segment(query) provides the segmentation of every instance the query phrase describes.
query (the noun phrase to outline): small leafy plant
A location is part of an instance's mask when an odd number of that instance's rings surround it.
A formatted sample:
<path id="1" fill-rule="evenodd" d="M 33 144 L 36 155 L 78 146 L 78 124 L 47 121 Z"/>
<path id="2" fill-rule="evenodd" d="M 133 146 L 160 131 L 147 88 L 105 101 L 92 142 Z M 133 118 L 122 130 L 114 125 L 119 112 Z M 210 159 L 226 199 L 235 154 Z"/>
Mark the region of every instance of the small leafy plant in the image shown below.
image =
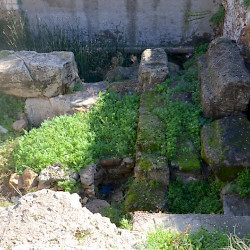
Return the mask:
<path id="1" fill-rule="evenodd" d="M 169 186 L 168 197 L 168 212 L 181 214 L 194 213 L 209 214 L 213 213 L 215 214 L 222 213 L 222 203 L 220 199 L 220 194 L 222 183 L 214 181 L 210 183 L 203 181 L 192 181 L 189 183 L 183 183 L 179 180 L 171 182 Z"/>
<path id="2" fill-rule="evenodd" d="M 236 235 L 232 235 L 228 236 L 227 233 L 222 232 L 214 230 L 210 232 L 205 229 L 201 229 L 194 233 L 185 232 L 183 233 L 179 233 L 166 229 L 162 226 L 158 226 L 153 230 L 149 231 L 147 237 L 146 241 L 142 248 L 143 249 L 157 250 L 160 249 L 164 250 L 165 249 L 184 249 L 191 250 L 195 249 L 199 250 L 204 249 L 208 250 L 221 249 L 240 249 L 244 250 L 249 249 L 249 237 L 246 236 L 245 238 L 241 239 Z"/>
<path id="3" fill-rule="evenodd" d="M 52 121 L 47 120 L 42 124 L 40 128 L 33 128 L 30 132 L 26 132 L 24 136 L 19 139 L 19 144 L 14 153 L 14 159 L 16 171 L 23 171 L 28 166 L 38 173 L 47 166 L 59 162 L 64 166 L 78 171 L 91 163 L 95 163 L 99 160 L 104 158 L 117 157 L 133 156 L 135 152 L 136 129 L 137 127 L 139 99 L 137 95 L 129 95 L 121 96 L 115 93 L 106 93 L 100 97 L 97 103 L 89 112 L 84 114 L 79 112 L 71 116 L 62 116 L 54 118 Z"/>
<path id="4" fill-rule="evenodd" d="M 235 181 L 235 185 L 233 185 L 233 191 L 237 192 L 243 198 L 245 198 L 249 196 L 250 194 L 250 171 L 247 169 L 245 169 L 245 170 L 239 173 L 237 179 Z"/>

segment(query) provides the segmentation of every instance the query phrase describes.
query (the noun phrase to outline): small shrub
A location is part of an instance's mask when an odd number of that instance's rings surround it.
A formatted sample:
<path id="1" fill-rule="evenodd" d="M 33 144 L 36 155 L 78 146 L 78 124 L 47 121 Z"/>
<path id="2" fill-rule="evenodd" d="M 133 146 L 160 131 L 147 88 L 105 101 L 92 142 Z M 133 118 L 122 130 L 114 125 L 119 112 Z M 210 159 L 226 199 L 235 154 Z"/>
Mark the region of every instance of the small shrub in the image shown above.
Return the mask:
<path id="1" fill-rule="evenodd" d="M 243 4 L 247 7 L 249 7 L 250 5 L 250 0 L 243 0 Z"/>
<path id="2" fill-rule="evenodd" d="M 168 196 L 168 212 L 180 214 L 195 213 L 208 214 L 215 213 L 213 214 L 222 213 L 222 203 L 220 199 L 220 193 L 222 184 L 218 182 L 213 182 L 209 183 L 204 181 L 192 181 L 189 183 L 183 183 L 178 180 L 170 183 L 167 198 Z"/>
<path id="3" fill-rule="evenodd" d="M 188 232 L 183 233 L 179 233 L 172 231 L 168 229 L 168 230 L 163 227 L 156 227 L 155 229 L 148 232 L 147 238 L 145 243 L 142 249 L 158 250 L 159 249 L 191 249 L 204 249 L 208 250 L 221 249 L 225 249 L 225 247 L 229 247 L 229 242 L 228 237 L 226 233 L 214 231 L 210 232 L 204 229 L 200 230 L 193 234 L 189 234 Z"/>
<path id="4" fill-rule="evenodd" d="M 106 93 L 100 97 L 97 103 L 88 113 L 84 114 L 80 112 L 70 116 L 65 116 L 55 117 L 52 121 L 46 120 L 39 129 L 34 128 L 28 133 L 26 132 L 24 136 L 20 138 L 19 144 L 14 153 L 14 158 L 16 171 L 23 171 L 26 165 L 38 173 L 47 166 L 59 162 L 64 165 L 77 171 L 91 163 L 94 163 L 103 158 L 133 156 L 135 152 L 136 129 L 137 127 L 139 99 L 137 95 L 129 95 L 121 96 L 115 93 Z"/>
<path id="5" fill-rule="evenodd" d="M 235 179 L 236 185 L 233 186 L 233 191 L 234 191 L 240 194 L 241 197 L 244 198 L 250 195 L 250 171 L 247 169 L 243 170 L 245 171 L 240 172 L 236 180 Z"/>
<path id="6" fill-rule="evenodd" d="M 119 201 L 121 202 L 113 202 L 110 207 L 110 208 L 105 209 L 102 211 L 102 215 L 108 217 L 112 223 L 116 224 L 116 226 L 123 229 L 132 230 L 132 228 L 131 215 L 126 212 L 125 207 L 124 201 Z"/>

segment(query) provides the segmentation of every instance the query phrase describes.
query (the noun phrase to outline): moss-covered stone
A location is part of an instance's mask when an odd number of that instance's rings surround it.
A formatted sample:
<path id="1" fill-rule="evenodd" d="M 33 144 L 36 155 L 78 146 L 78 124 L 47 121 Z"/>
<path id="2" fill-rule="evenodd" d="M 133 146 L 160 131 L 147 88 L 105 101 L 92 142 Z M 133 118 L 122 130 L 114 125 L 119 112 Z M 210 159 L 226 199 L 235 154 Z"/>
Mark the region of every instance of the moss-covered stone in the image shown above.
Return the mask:
<path id="1" fill-rule="evenodd" d="M 125 202 L 125 208 L 127 212 L 142 211 L 149 211 L 154 212 L 165 209 L 164 208 L 166 203 L 166 187 L 158 183 L 151 181 L 150 182 L 144 181 L 139 182 L 135 181 L 134 182 L 131 186 L 127 194 Z"/>
<path id="2" fill-rule="evenodd" d="M 233 116 L 229 117 L 226 117 L 215 121 L 203 127 L 201 134 L 201 144 L 202 148 L 201 153 L 203 159 L 213 170 L 219 179 L 223 181 L 228 181 L 232 180 L 237 177 L 237 173 L 245 168 L 250 168 L 250 123 L 245 116 Z"/>

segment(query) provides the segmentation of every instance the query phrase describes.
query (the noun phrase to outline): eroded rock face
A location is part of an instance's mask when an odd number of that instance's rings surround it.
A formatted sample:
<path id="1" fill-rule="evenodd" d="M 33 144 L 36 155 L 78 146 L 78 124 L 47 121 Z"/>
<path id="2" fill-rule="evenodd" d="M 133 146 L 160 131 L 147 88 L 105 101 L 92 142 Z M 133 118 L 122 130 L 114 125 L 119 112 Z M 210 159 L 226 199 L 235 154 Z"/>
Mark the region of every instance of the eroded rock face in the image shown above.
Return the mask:
<path id="1" fill-rule="evenodd" d="M 237 173 L 246 168 L 250 168 L 250 123 L 245 116 L 234 116 L 230 117 L 226 117 L 215 121 L 210 124 L 206 125 L 202 128 L 201 135 L 202 157 L 205 162 L 211 167 L 217 177 L 223 181 L 228 181 L 232 180 L 237 177 Z"/>
<path id="2" fill-rule="evenodd" d="M 97 100 L 98 100 L 100 92 L 104 93 L 106 90 L 107 82 L 100 82 L 96 83 L 90 83 L 92 84 L 83 83 L 83 90 L 70 94 L 64 95 L 60 95 L 56 97 L 48 98 L 44 97 L 34 98 L 29 98 L 26 100 L 25 107 L 29 122 L 37 127 L 46 119 L 65 114 L 69 115 L 79 111 L 87 111 L 90 107 L 94 105 Z"/>
<path id="3" fill-rule="evenodd" d="M 163 48 L 157 48 L 155 49 L 148 49 L 143 52 L 141 58 L 141 60 L 139 68 L 139 80 L 138 93 L 143 93 L 143 92 L 152 90 L 157 84 L 163 82 L 167 78 L 169 74 L 168 65 L 168 61 L 167 56 Z"/>
<path id="4" fill-rule="evenodd" d="M 73 87 L 75 83 L 79 78 L 76 64 L 73 52 L 62 52 L 40 53 L 32 51 L 22 51 L 18 52 L 10 51 L 5 51 L 4 56 L 0 60 L 0 91 L 10 95 L 13 95 L 19 97 L 52 97 L 64 93 L 66 89 Z"/>
<path id="5" fill-rule="evenodd" d="M 249 102 L 250 96 L 250 75 L 244 64 L 244 61 L 240 54 L 240 50 L 235 43 L 228 39 L 222 38 L 218 38 L 211 42 L 207 54 L 199 59 L 200 66 L 201 88 L 201 102 L 204 109 L 204 116 L 207 118 L 220 118 L 234 113 L 240 111 L 245 111 Z"/>
<path id="6" fill-rule="evenodd" d="M 115 225 L 111 223 L 109 219 L 101 216 L 100 214 L 93 214 L 86 208 L 82 208 L 77 194 L 72 195 L 66 192 L 56 192 L 49 190 L 42 190 L 37 192 L 28 194 L 24 196 L 20 199 L 15 207 L 11 207 L 1 210 L 0 219 L 0 246 L 9 249 L 24 244 L 24 249 L 31 249 L 26 247 L 32 243 L 32 249 L 36 249 L 41 245 L 43 249 L 50 249 L 55 246 L 59 249 L 63 248 L 70 249 L 80 249 L 84 244 L 84 249 L 110 249 L 115 246 L 119 249 L 132 249 L 137 248 L 134 246 L 138 239 L 134 237 L 133 233 L 128 232 L 130 240 L 120 234 Z"/>

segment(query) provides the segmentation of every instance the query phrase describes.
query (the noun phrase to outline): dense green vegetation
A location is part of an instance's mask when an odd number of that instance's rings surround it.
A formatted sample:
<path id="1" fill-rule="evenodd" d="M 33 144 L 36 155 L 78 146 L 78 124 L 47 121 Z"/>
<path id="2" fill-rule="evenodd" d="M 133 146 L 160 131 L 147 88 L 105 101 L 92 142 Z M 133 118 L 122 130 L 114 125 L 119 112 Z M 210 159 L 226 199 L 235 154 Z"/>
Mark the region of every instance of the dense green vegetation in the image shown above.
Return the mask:
<path id="1" fill-rule="evenodd" d="M 247 7 L 249 7 L 250 5 L 250 0 L 243 0 L 244 5 Z"/>
<path id="2" fill-rule="evenodd" d="M 37 130 L 36 127 L 19 139 L 19 145 L 15 151 L 14 156 L 16 171 L 22 171 L 28 166 L 38 173 L 44 168 L 49 165 L 59 162 L 68 167 L 78 170 L 105 157 L 117 157 L 130 156 L 134 155 L 134 148 L 135 146 L 139 99 L 137 95 L 129 95 L 121 96 L 115 93 L 106 93 L 100 97 L 97 103 L 89 112 L 84 114 L 79 112 L 71 116 L 62 116 L 54 118 L 52 121 L 47 120 Z"/>
<path id="3" fill-rule="evenodd" d="M 237 179 L 236 177 L 235 183 L 232 188 L 234 192 L 238 193 L 243 198 L 245 198 L 250 195 L 250 173 L 249 169 L 245 169 L 245 170 L 239 173 Z"/>
<path id="4" fill-rule="evenodd" d="M 189 183 L 183 183 L 178 180 L 177 181 L 171 182 L 169 186 L 168 197 L 168 206 L 167 211 L 172 213 L 183 214 L 192 213 L 209 214 L 213 213 L 218 214 L 223 212 L 222 205 L 220 198 L 220 194 L 221 188 L 224 184 L 214 181 L 210 183 L 203 181 L 192 181 Z"/>
<path id="5" fill-rule="evenodd" d="M 207 122 L 201 115 L 202 111 L 199 98 L 199 86 L 198 73 L 197 69 L 191 67 L 180 76 L 176 78 L 170 78 L 164 83 L 158 86 L 156 89 L 157 92 L 161 92 L 165 99 L 167 108 L 157 108 L 154 112 L 166 125 L 166 132 L 167 144 L 166 153 L 169 160 L 172 160 L 176 158 L 177 154 L 182 152 L 186 153 L 190 150 L 200 151 L 200 130 L 203 124 Z M 177 93 L 190 93 L 192 102 L 187 102 L 176 100 Z M 194 147 L 189 148 L 183 145 L 188 140 L 192 143 Z M 173 83 L 177 86 L 172 87 Z"/>
<path id="6" fill-rule="evenodd" d="M 24 112 L 25 99 L 23 98 L 19 98 L 1 93 L 0 94 L 0 126 L 2 126 L 8 130 L 9 132 L 6 134 L 0 133 L 0 144 L 4 142 L 7 139 L 9 139 L 17 137 L 21 133 L 15 132 L 12 128 L 12 123 L 16 121 L 18 117 L 18 113 L 20 113 Z"/>
<path id="7" fill-rule="evenodd" d="M 249 237 L 246 237 L 242 240 L 235 235 L 230 235 L 230 237 L 225 233 L 216 231 L 210 232 L 204 229 L 200 230 L 193 234 L 189 234 L 189 232 L 182 233 L 178 233 L 168 230 L 163 227 L 156 227 L 155 231 L 149 231 L 146 242 L 142 249 L 155 250 L 162 249 L 160 250 L 169 249 L 197 250 L 207 249 L 205 250 L 224 249 L 239 249 L 244 250 L 249 249 L 250 239 Z"/>

